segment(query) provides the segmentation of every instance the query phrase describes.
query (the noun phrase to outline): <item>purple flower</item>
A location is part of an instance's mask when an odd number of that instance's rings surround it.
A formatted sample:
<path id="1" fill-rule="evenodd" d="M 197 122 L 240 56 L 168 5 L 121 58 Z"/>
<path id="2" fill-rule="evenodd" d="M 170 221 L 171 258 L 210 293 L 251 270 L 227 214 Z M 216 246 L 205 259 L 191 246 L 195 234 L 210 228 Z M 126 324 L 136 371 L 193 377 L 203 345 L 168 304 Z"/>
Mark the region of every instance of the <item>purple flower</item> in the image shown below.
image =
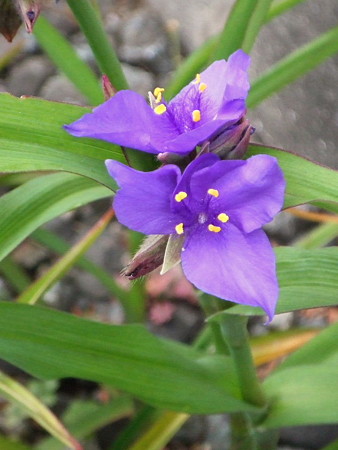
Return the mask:
<path id="1" fill-rule="evenodd" d="M 156 154 L 167 152 L 171 152 L 183 155 L 189 153 L 197 146 L 209 142 L 230 130 L 234 133 L 233 127 L 244 115 L 246 111 L 245 101 L 249 88 L 248 76 L 247 72 L 250 61 L 249 56 L 239 49 L 227 61 L 223 60 L 217 61 L 200 74 L 177 95 L 173 100 L 168 103 L 164 100 L 164 89 L 156 88 L 151 96 L 151 105 L 140 95 L 129 90 L 121 91 L 106 102 L 70 125 L 66 125 L 65 129 L 71 134 L 78 137 L 89 137 L 101 139 L 116 144 Z"/>
<path id="2" fill-rule="evenodd" d="M 245 161 L 241 160 L 220 160 L 217 155 L 209 153 L 199 157 L 189 164 L 183 174 L 176 165 L 166 165 L 152 172 L 141 172 L 109 159 L 106 164 L 110 174 L 117 182 L 120 187 L 115 198 L 114 207 L 118 220 L 129 228 L 150 235 L 170 235 L 184 240 L 181 256 L 183 270 L 187 278 L 198 288 L 220 298 L 247 305 L 263 307 L 271 320 L 274 313 L 278 295 L 274 253 L 267 237 L 261 227 L 272 219 L 282 208 L 285 184 L 282 172 L 275 158 L 265 155 L 254 156 Z"/>

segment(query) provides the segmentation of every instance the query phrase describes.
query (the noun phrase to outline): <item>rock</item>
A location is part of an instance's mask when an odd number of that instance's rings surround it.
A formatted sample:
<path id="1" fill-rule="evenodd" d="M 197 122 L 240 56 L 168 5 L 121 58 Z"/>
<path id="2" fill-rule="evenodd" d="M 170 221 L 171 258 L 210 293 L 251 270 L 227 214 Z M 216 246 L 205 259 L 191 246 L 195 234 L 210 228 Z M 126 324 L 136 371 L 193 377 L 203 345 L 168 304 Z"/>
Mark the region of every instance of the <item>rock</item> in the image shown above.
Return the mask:
<path id="1" fill-rule="evenodd" d="M 285 148 L 324 164 L 338 168 L 338 153 L 337 149 L 338 131 L 337 97 L 336 88 L 338 81 L 338 57 L 331 58 L 314 70 L 290 85 L 272 97 L 266 100 L 251 113 L 253 123 L 257 128 L 257 134 L 252 137 L 254 142 L 258 136 L 264 144 Z M 254 48 L 252 55 L 253 62 L 252 67 L 253 78 L 292 51 L 312 40 L 325 31 L 336 25 L 338 17 L 338 4 L 333 0 L 323 0 L 320 5 L 315 0 L 311 0 L 299 5 L 264 27 Z"/>
<path id="2" fill-rule="evenodd" d="M 81 105 L 88 105 L 88 101 L 75 87 L 63 74 L 59 74 L 49 78 L 47 82 L 43 86 L 39 94 L 43 98 L 48 100 L 57 101 L 76 104 Z"/>
<path id="3" fill-rule="evenodd" d="M 156 74 L 164 73 L 168 71 L 173 67 L 169 55 L 169 43 L 165 29 L 165 25 L 158 16 L 151 9 L 145 8 L 136 11 L 130 16 L 122 21 L 119 36 L 121 43 L 119 50 L 119 54 L 122 61 L 134 65 L 138 65 L 153 71 Z"/>
<path id="4" fill-rule="evenodd" d="M 45 56 L 31 56 L 30 57 L 17 64 L 12 67 L 6 80 L 7 90 L 12 94 L 18 96 L 25 95 L 29 95 L 33 96 L 38 94 L 41 86 L 48 77 L 52 75 L 55 71 L 53 66 Z"/>
<path id="5" fill-rule="evenodd" d="M 151 73 L 137 67 L 128 65 L 123 63 L 122 67 L 128 82 L 131 89 L 141 94 L 142 95 L 147 96 L 148 92 L 153 90 L 155 86 L 155 81 L 154 77 Z"/>

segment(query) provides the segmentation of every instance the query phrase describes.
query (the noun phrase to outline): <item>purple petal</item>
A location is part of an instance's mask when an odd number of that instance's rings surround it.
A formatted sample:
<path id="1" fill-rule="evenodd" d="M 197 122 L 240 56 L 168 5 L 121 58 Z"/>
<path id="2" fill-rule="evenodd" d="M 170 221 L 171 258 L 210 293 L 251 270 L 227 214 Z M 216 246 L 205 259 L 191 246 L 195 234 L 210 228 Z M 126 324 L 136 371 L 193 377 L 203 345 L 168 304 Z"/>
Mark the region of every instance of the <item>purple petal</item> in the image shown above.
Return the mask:
<path id="1" fill-rule="evenodd" d="M 195 286 L 203 291 L 229 301 L 245 305 L 256 306 L 263 308 L 271 320 L 274 313 L 278 297 L 278 285 L 276 274 L 274 253 L 268 239 L 262 230 L 257 230 L 249 234 L 245 234 L 229 223 L 224 232 L 216 233 L 210 232 L 204 227 L 197 227 L 187 239 L 182 252 L 182 266 L 187 279 L 192 282 Z"/>
<path id="2" fill-rule="evenodd" d="M 243 106 L 244 104 L 242 100 L 233 101 L 230 109 L 223 114 L 219 119 L 210 121 L 200 126 L 179 135 L 178 135 L 164 143 L 162 148 L 162 152 L 171 152 L 181 154 L 186 154 L 193 150 L 196 146 L 200 145 L 209 140 L 221 130 L 234 124 L 242 116 L 245 109 Z"/>
<path id="3" fill-rule="evenodd" d="M 116 95 L 106 102 L 94 109 L 92 113 L 86 114 L 81 118 L 75 122 L 64 127 L 70 134 L 79 137 L 88 137 L 100 139 L 119 145 L 133 148 L 155 154 L 163 152 L 163 146 L 166 141 L 174 139 L 178 135 L 178 131 L 167 113 L 161 115 L 155 114 L 142 96 L 132 91 L 120 91 Z"/>
<path id="4" fill-rule="evenodd" d="M 228 60 L 226 73 L 227 85 L 224 94 L 223 100 L 227 101 L 238 98 L 242 98 L 246 99 L 250 86 L 248 74 L 248 70 L 250 65 L 250 56 L 245 53 L 241 50 L 238 50 L 230 56 Z"/>
<path id="5" fill-rule="evenodd" d="M 268 155 L 256 155 L 245 161 L 219 161 L 210 168 L 194 175 L 191 181 L 191 188 L 195 195 L 202 195 L 203 190 L 210 188 L 219 190 L 220 196 L 213 201 L 213 209 L 217 208 L 219 212 L 225 212 L 237 226 L 247 233 L 256 230 L 272 220 L 275 215 L 280 211 L 283 204 L 285 188 L 285 182 L 283 174 L 276 159 Z"/>
<path id="6" fill-rule="evenodd" d="M 177 224 L 177 216 L 171 211 L 170 204 L 170 200 L 173 192 L 181 175 L 179 168 L 174 165 L 168 165 L 152 172 L 144 172 L 138 171 L 113 160 L 107 160 L 106 165 L 110 175 L 114 178 L 120 187 L 120 190 L 116 193 L 113 205 L 119 222 L 132 229 L 147 234 L 171 234 L 175 232 L 175 227 Z"/>

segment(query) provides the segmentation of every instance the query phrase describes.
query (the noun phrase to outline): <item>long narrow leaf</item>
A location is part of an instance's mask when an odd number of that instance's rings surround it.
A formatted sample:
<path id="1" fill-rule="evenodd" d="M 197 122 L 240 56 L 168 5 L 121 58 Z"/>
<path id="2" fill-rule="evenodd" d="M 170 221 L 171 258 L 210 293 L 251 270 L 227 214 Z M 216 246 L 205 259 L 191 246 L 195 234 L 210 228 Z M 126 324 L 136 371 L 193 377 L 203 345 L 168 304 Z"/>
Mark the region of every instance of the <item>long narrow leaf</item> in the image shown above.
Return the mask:
<path id="1" fill-rule="evenodd" d="M 116 185 L 108 175 L 104 165 L 104 159 L 114 159 L 125 163 L 125 159 L 119 146 L 96 139 L 76 138 L 70 135 L 62 128 L 64 124 L 68 124 L 76 120 L 91 109 L 78 106 L 34 98 L 17 98 L 7 94 L 0 94 L 0 163 L 1 171 L 6 173 L 13 172 L 51 170 L 61 170 L 80 174 L 93 179 L 112 188 Z M 154 166 L 154 158 L 150 155 L 135 151 L 128 151 L 128 155 L 133 167 L 143 170 Z"/>
<path id="2" fill-rule="evenodd" d="M 113 211 L 111 209 L 94 225 L 80 242 L 73 247 L 58 261 L 45 273 L 25 290 L 17 299 L 17 303 L 27 303 L 32 304 L 36 303 L 43 294 L 57 281 L 68 272 L 75 263 L 79 257 L 83 255 L 103 232 L 113 216 Z"/>
<path id="3" fill-rule="evenodd" d="M 224 28 L 220 35 L 218 44 L 214 53 L 212 56 L 212 60 L 227 59 L 230 54 L 242 47 L 250 21 L 260 0 L 237 0 L 234 4 L 227 20 Z"/>
<path id="4" fill-rule="evenodd" d="M 324 61 L 324 60 L 338 52 L 338 27 L 334 27 L 309 43 L 301 47 L 281 60 L 275 65 L 262 74 L 253 84 L 248 99 L 248 106 L 252 108 L 256 106 L 266 98 L 270 96 L 298 78 L 313 69 Z"/>
<path id="5" fill-rule="evenodd" d="M 155 337 L 141 325 L 120 325 L 116 326 L 98 323 L 46 308 L 7 302 L 0 302 L 0 357 L 41 378 L 51 378 L 76 377 L 108 384 L 136 396 L 152 406 L 189 413 L 212 413 L 243 410 L 257 412 L 257 408 L 242 402 L 233 367 L 230 358 L 214 355 L 207 355 L 182 344 Z"/>
<path id="6" fill-rule="evenodd" d="M 75 400 L 71 405 L 62 418 L 63 422 L 71 432 L 77 439 L 82 439 L 90 435 L 98 429 L 110 423 L 131 415 L 134 409 L 132 400 L 126 395 L 118 397 L 104 404 L 87 400 Z M 37 445 L 35 450 L 64 450 L 64 448 L 60 443 L 60 442 L 52 438 L 48 438 Z"/>
<path id="7" fill-rule="evenodd" d="M 129 292 L 118 285 L 114 280 L 111 274 L 109 273 L 100 266 L 94 263 L 90 260 L 82 256 L 76 263 L 77 266 L 87 271 L 95 277 L 105 286 L 109 293 L 117 297 L 121 301 L 128 302 Z M 63 254 L 70 250 L 70 245 L 50 231 L 49 230 L 40 228 L 32 233 L 30 237 L 34 240 L 45 246 L 58 254 Z"/>
<path id="8" fill-rule="evenodd" d="M 34 34 L 40 45 L 59 69 L 63 72 L 80 92 L 85 96 L 91 104 L 96 105 L 102 103 L 104 99 L 102 90 L 96 77 L 87 64 L 83 62 L 69 43 L 46 18 L 40 17 L 34 28 Z"/>
<path id="9" fill-rule="evenodd" d="M 0 372 L 0 388 L 1 396 L 14 403 L 21 409 L 31 418 L 41 425 L 44 429 L 70 448 L 76 450 L 76 449 L 80 450 L 82 448 L 78 442 L 70 434 L 50 410 L 28 390 L 22 385 L 11 378 Z"/>
<path id="10" fill-rule="evenodd" d="M 29 235 L 33 231 L 41 225 L 63 213 L 87 203 L 111 195 L 110 190 L 88 179 L 75 175 L 63 173 L 47 175 L 32 180 L 4 195 L 0 199 L 0 209 L 1 213 L 0 218 L 0 259 L 4 257 Z"/>
<path id="11" fill-rule="evenodd" d="M 265 22 L 272 0 L 260 0 L 257 5 L 255 9 L 252 13 L 252 15 L 246 29 L 243 41 L 241 47 L 245 52 L 250 53 L 251 50 L 259 33 L 261 28 Z"/>
<path id="12" fill-rule="evenodd" d="M 273 19 L 282 14 L 288 10 L 292 8 L 298 4 L 303 2 L 306 0 L 275 0 L 272 5 L 270 9 L 269 13 L 266 19 L 266 22 L 273 20 Z"/>
<path id="13" fill-rule="evenodd" d="M 127 88 L 128 84 L 124 75 L 119 61 L 110 43 L 107 35 L 104 30 L 102 22 L 97 13 L 90 0 L 67 0 L 69 6 L 72 10 L 78 22 L 89 43 L 96 58 L 98 64 L 103 74 L 106 74 L 116 89 L 118 90 Z"/>
<path id="14" fill-rule="evenodd" d="M 247 156 L 251 156 L 257 154 L 268 154 L 277 158 L 286 179 L 287 186 L 285 203 L 284 207 L 294 206 L 300 204 L 318 201 L 331 202 L 338 203 L 338 197 L 337 191 L 338 181 L 338 171 L 329 168 L 315 163 L 302 157 L 287 151 L 259 145 L 251 145 Z"/>

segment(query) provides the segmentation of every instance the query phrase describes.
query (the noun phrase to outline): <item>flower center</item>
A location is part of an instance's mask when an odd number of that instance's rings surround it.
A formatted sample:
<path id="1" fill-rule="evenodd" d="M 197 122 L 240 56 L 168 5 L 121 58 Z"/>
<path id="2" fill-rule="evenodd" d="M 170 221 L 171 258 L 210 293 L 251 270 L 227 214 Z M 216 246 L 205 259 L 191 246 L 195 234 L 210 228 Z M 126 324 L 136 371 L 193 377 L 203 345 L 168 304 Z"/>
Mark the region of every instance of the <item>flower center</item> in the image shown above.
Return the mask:
<path id="1" fill-rule="evenodd" d="M 210 205 L 210 196 L 208 199 L 208 195 L 217 199 L 220 195 L 219 190 L 210 187 L 207 191 L 207 196 L 203 203 L 204 207 L 204 211 L 198 212 L 197 217 L 197 221 L 199 225 L 207 225 L 208 231 L 215 233 L 220 233 L 223 229 L 222 224 L 227 223 L 230 219 L 228 215 L 224 212 L 220 212 L 216 215 L 214 210 L 217 209 L 217 203 L 213 202 L 211 210 Z M 181 203 L 183 200 L 188 199 L 186 206 L 191 207 L 192 204 L 189 205 L 189 200 L 188 195 L 185 191 L 181 191 L 175 194 L 174 198 L 177 203 Z M 184 234 L 185 228 L 184 222 L 180 222 L 175 226 L 175 230 L 178 235 Z M 191 212 L 195 214 L 193 210 L 196 208 L 191 208 Z M 186 225 L 191 227 L 191 224 Z M 199 202 L 199 209 L 201 205 Z"/>

